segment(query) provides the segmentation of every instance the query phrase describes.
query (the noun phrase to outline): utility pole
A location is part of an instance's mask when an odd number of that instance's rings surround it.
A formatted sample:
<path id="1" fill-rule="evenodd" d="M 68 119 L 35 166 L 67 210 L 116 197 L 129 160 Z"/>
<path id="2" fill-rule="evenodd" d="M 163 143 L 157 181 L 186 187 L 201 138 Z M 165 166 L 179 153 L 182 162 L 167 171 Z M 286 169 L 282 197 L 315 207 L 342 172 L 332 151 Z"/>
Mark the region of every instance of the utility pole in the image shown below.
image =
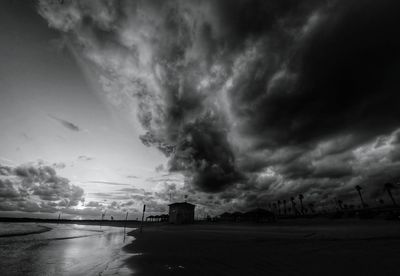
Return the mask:
<path id="1" fill-rule="evenodd" d="M 106 209 L 104 213 L 103 212 L 101 216 L 100 229 L 101 229 L 103 221 L 104 218 L 106 214 Z"/>
<path id="2" fill-rule="evenodd" d="M 142 217 L 140 228 L 140 233 L 142 233 L 143 229 L 143 224 L 145 212 L 146 205 L 144 203 Z"/>
<path id="3" fill-rule="evenodd" d="M 124 227 L 124 241 L 125 243 L 126 233 L 126 228 L 128 215 L 128 211 L 126 214 L 126 215 Z"/>

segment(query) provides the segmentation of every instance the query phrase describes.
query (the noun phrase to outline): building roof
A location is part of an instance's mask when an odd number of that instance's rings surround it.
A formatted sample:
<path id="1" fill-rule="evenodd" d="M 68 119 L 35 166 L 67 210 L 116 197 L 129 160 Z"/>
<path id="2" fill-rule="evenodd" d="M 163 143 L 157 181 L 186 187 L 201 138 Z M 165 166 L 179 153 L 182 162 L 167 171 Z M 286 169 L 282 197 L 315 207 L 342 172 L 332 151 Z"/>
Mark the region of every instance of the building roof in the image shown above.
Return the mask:
<path id="1" fill-rule="evenodd" d="M 196 207 L 194 206 L 196 205 L 185 202 L 177 202 L 175 203 L 170 204 L 167 206 L 185 206 Z"/>

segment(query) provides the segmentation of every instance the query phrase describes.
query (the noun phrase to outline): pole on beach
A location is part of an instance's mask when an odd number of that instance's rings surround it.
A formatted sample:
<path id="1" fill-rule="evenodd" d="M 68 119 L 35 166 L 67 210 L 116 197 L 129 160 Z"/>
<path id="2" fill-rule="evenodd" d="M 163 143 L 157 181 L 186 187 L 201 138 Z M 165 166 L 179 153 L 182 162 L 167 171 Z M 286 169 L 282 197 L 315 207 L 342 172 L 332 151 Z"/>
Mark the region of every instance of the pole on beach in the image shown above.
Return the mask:
<path id="1" fill-rule="evenodd" d="M 101 229 L 103 221 L 104 218 L 106 214 L 106 209 L 105 212 L 101 214 L 100 228 Z"/>
<path id="2" fill-rule="evenodd" d="M 146 205 L 144 203 L 142 217 L 140 228 L 140 233 L 142 233 L 143 229 L 143 224 L 145 212 Z"/>
<path id="3" fill-rule="evenodd" d="M 128 211 L 126 214 L 126 215 L 124 227 L 124 241 L 125 243 L 126 233 L 126 228 L 128 215 Z"/>
<path id="4" fill-rule="evenodd" d="M 60 222 L 60 218 L 61 214 L 60 212 L 58 216 L 58 220 L 57 224 L 61 223 Z"/>

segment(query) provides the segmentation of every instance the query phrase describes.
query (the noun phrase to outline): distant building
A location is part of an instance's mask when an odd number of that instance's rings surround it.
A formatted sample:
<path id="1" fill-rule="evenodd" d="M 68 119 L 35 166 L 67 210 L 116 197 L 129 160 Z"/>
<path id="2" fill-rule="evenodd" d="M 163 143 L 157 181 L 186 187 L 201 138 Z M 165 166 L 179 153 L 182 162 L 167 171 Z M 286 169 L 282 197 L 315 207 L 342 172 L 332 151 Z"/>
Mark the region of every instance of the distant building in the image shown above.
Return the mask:
<path id="1" fill-rule="evenodd" d="M 233 214 L 229 213 L 230 212 L 226 212 L 222 214 L 219 217 L 220 220 L 223 221 L 234 221 L 234 219 Z"/>
<path id="2" fill-rule="evenodd" d="M 232 213 L 225 212 L 219 216 L 220 221 L 231 222 L 265 222 L 274 221 L 275 219 L 275 215 L 271 212 L 264 209 L 258 208 L 245 213 L 238 212 Z"/>
<path id="3" fill-rule="evenodd" d="M 169 205 L 169 222 L 171 223 L 178 224 L 193 223 L 194 221 L 194 213 L 195 205 L 186 202 L 182 202 L 180 203 L 174 203 Z"/>
<path id="4" fill-rule="evenodd" d="M 242 220 L 244 221 L 261 222 L 275 221 L 276 218 L 275 217 L 274 213 L 271 212 L 264 209 L 258 208 L 253 210 L 252 210 L 243 214 Z"/>
<path id="5" fill-rule="evenodd" d="M 225 212 L 219 216 L 219 218 L 221 221 L 232 222 L 240 222 L 242 220 L 243 214 L 244 213 L 238 212 L 231 213 Z"/>

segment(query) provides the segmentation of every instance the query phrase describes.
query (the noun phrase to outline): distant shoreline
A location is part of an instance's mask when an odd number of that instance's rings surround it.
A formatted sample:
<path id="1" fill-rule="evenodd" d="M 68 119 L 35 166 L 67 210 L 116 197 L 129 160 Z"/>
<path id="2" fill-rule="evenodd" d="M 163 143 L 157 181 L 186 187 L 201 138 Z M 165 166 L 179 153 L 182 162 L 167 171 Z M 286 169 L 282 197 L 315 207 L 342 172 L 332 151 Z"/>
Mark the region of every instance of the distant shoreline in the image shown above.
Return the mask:
<path id="1" fill-rule="evenodd" d="M 137 228 L 140 224 L 140 222 L 136 220 L 126 220 L 128 221 L 122 220 L 75 220 L 63 219 L 59 220 L 55 219 L 50 219 L 28 218 L 16 218 L 4 217 L 0 217 L 0 222 L 17 223 L 41 223 L 64 224 L 69 224 L 88 225 L 109 226 L 118 227 Z M 145 223 L 146 224 L 149 222 Z"/>

